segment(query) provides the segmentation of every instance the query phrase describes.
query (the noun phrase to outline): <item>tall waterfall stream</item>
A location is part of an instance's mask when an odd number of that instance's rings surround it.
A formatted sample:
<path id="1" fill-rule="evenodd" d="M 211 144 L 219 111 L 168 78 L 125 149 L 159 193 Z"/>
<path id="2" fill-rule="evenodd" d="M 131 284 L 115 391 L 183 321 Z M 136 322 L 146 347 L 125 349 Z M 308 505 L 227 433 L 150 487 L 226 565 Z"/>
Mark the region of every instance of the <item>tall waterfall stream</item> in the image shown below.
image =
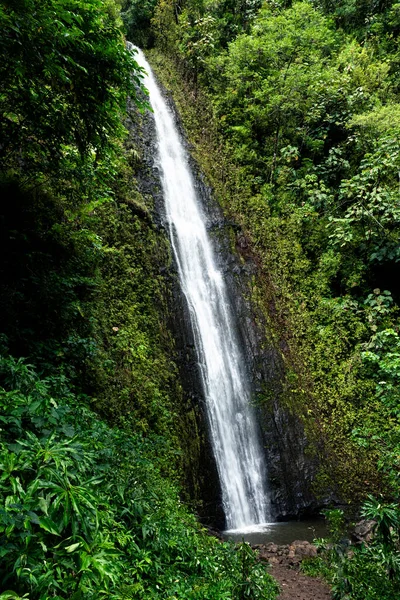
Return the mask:
<path id="1" fill-rule="evenodd" d="M 206 405 L 212 446 L 216 461 L 221 487 L 227 529 L 239 530 L 262 524 L 270 521 L 270 505 L 265 481 L 266 471 L 256 418 L 251 403 L 250 386 L 245 367 L 245 360 L 236 336 L 234 322 L 226 288 L 221 272 L 217 267 L 211 242 L 207 233 L 205 216 L 196 193 L 187 155 L 172 115 L 160 91 L 147 61 L 140 50 L 135 57 L 137 61 L 147 72 L 144 83 L 148 90 L 156 127 L 158 147 L 157 163 L 160 172 L 170 237 L 178 269 L 182 289 L 188 304 L 195 341 Z"/>

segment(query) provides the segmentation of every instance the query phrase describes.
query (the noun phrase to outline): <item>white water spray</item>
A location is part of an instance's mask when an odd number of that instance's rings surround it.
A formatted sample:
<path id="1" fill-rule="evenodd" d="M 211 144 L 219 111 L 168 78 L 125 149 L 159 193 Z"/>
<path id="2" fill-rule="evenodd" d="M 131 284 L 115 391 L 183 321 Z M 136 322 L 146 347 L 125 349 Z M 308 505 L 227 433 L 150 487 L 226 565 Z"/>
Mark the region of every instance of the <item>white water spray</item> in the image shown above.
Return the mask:
<path id="1" fill-rule="evenodd" d="M 270 521 L 269 502 L 265 481 L 266 470 L 254 413 L 250 401 L 250 389 L 242 354 L 235 333 L 226 288 L 221 274 L 216 265 L 211 244 L 205 226 L 205 220 L 196 194 L 187 156 L 170 111 L 159 89 L 149 66 L 142 53 L 139 49 L 135 59 L 149 73 L 144 82 L 149 91 L 150 102 L 153 108 L 158 141 L 158 157 L 171 242 L 178 267 L 181 285 L 188 304 L 194 333 L 209 421 L 211 440 L 221 484 L 223 505 L 228 529 L 240 529 Z"/>

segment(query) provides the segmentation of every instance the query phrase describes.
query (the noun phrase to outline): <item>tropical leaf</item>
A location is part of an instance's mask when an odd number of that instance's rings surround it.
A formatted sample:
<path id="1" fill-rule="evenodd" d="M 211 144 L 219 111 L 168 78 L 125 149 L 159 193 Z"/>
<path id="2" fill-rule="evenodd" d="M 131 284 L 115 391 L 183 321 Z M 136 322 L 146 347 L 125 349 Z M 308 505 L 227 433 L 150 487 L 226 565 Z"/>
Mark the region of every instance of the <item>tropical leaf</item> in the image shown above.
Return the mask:
<path id="1" fill-rule="evenodd" d="M 60 534 L 57 526 L 51 518 L 47 517 L 39 517 L 38 519 L 38 523 L 42 529 L 54 535 L 60 536 Z"/>

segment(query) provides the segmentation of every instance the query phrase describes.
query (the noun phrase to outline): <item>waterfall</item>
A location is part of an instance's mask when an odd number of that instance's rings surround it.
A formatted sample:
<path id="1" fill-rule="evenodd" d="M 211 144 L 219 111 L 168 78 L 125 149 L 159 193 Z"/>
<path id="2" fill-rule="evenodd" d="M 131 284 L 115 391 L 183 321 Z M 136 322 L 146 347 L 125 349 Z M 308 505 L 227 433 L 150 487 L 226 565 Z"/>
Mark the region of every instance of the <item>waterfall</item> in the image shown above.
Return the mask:
<path id="1" fill-rule="evenodd" d="M 149 91 L 149 99 L 153 109 L 158 143 L 158 154 L 156 158 L 160 172 L 171 242 L 177 265 L 182 289 L 187 301 L 195 340 L 207 410 L 211 440 L 221 485 L 223 505 L 228 529 L 241 529 L 270 521 L 269 499 L 265 481 L 266 469 L 255 415 L 251 405 L 250 388 L 243 355 L 235 333 L 235 327 L 227 292 L 221 271 L 217 268 L 212 246 L 206 230 L 206 220 L 197 196 L 186 152 L 174 122 L 174 118 L 163 97 L 143 53 L 139 49 L 135 59 L 147 72 L 144 83 Z"/>

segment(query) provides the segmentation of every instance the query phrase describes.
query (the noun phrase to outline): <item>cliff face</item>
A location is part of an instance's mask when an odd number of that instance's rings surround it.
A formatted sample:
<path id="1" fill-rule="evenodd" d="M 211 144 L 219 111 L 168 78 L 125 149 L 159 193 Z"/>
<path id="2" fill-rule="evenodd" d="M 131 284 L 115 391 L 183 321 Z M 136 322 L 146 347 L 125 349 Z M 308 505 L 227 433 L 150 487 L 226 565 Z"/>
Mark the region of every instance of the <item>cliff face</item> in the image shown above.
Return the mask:
<path id="1" fill-rule="evenodd" d="M 253 279 L 258 277 L 257 261 L 250 251 L 246 238 L 238 224 L 225 217 L 195 160 L 190 159 L 196 187 L 207 219 L 207 227 L 216 249 L 218 265 L 224 274 L 236 320 L 236 326 L 245 357 L 247 370 L 250 376 L 264 443 L 274 519 L 280 520 L 312 513 L 317 507 L 317 501 L 310 490 L 316 468 L 315 458 L 307 455 L 307 441 L 300 421 L 282 402 L 284 369 L 279 343 L 275 341 L 263 314 L 251 299 Z M 180 425 L 183 435 L 182 447 L 185 459 L 186 485 L 190 495 L 199 505 L 199 512 L 204 521 L 221 528 L 224 524 L 217 471 L 208 438 L 206 416 L 194 342 L 186 301 L 180 289 L 176 266 L 171 254 L 168 265 L 160 267 L 170 293 L 168 323 L 173 332 L 176 345 L 176 358 L 182 390 Z M 139 189 L 144 196 L 151 196 L 154 201 L 154 220 L 158 229 L 166 235 L 164 208 L 158 169 L 156 162 L 156 141 L 153 117 L 148 113 L 131 125 L 139 141 L 142 160 L 138 173 Z M 178 127 L 184 137 L 183 128 L 171 98 L 168 99 Z"/>
<path id="2" fill-rule="evenodd" d="M 165 314 L 161 316 L 173 338 L 172 357 L 177 368 L 177 386 L 175 392 L 176 425 L 180 438 L 183 485 L 188 500 L 194 504 L 204 523 L 223 528 L 224 517 L 220 502 L 220 491 L 217 471 L 207 433 L 206 417 L 202 397 L 202 390 L 193 335 L 186 301 L 180 287 L 179 279 L 169 242 L 159 171 L 156 160 L 157 152 L 155 127 L 153 117 L 150 112 L 140 115 L 131 105 L 127 124 L 130 136 L 140 155 L 136 175 L 139 193 L 152 205 L 151 217 L 158 235 L 168 247 L 168 254 L 160 258 L 159 271 L 164 283 Z"/>

